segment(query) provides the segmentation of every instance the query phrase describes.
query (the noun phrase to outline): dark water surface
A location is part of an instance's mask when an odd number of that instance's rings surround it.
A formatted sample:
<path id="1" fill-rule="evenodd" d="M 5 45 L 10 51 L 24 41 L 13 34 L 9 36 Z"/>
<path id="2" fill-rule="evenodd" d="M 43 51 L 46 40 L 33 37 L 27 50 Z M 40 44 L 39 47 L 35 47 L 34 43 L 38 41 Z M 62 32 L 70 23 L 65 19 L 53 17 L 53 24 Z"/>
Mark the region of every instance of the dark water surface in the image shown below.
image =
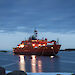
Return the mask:
<path id="1" fill-rule="evenodd" d="M 60 51 L 57 55 L 57 56 L 52 58 L 49 56 L 36 56 L 34 55 L 30 56 L 18 55 L 13 55 L 13 53 L 12 52 L 8 52 L 6 53 L 0 52 L 0 66 L 4 67 L 7 71 L 20 70 L 22 70 L 28 72 L 74 72 L 75 74 L 75 51 Z"/>

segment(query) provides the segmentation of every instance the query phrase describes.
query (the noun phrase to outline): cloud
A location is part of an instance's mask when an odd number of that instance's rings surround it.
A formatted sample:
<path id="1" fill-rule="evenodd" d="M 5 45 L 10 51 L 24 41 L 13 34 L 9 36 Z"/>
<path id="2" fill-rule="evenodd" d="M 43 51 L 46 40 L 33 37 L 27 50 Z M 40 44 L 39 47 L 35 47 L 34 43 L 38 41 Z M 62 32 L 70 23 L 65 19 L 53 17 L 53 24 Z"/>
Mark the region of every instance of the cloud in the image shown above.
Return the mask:
<path id="1" fill-rule="evenodd" d="M 35 0 L 37 1 L 33 0 L 29 1 L 30 0 L 22 0 L 24 1 L 18 0 L 20 1 L 15 0 L 11 1 L 10 0 L 4 1 L 5 0 L 1 1 L 0 2 L 0 30 L 4 30 L 6 32 L 12 32 L 10 33 L 19 31 L 24 32 L 28 32 L 26 31 L 31 32 L 35 27 L 37 28 L 41 31 L 50 32 L 48 31 L 53 32 L 57 32 L 61 33 L 68 32 L 74 30 L 75 24 L 75 13 L 74 15 L 75 11 L 75 7 L 74 3 L 75 1 L 72 1 L 68 0 L 68 2 L 64 0 L 62 1 L 59 0 L 55 1 L 57 0 L 52 1 L 48 0 L 47 1 L 43 0 L 39 1 L 41 0 Z"/>
<path id="2" fill-rule="evenodd" d="M 0 30 L 0 33 L 6 32 L 4 30 Z"/>

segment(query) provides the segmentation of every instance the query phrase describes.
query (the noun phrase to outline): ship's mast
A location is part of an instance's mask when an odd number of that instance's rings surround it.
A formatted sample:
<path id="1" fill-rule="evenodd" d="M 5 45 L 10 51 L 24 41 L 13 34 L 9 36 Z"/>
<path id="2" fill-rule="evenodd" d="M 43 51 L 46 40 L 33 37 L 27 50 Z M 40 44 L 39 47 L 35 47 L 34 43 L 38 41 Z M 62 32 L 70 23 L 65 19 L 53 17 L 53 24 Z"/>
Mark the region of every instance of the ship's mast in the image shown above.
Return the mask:
<path id="1" fill-rule="evenodd" d="M 34 35 L 37 40 L 37 30 L 34 30 Z"/>
<path id="2" fill-rule="evenodd" d="M 59 38 L 57 38 L 56 44 L 60 45 L 59 44 Z"/>

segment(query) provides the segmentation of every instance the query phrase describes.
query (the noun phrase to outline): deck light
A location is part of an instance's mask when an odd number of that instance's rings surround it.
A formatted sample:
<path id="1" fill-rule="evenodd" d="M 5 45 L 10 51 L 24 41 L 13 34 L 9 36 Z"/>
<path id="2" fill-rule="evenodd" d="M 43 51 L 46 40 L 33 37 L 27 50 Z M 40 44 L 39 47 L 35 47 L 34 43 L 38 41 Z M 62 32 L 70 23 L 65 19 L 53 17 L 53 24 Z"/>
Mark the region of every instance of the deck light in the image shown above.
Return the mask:
<path id="1" fill-rule="evenodd" d="M 35 44 L 32 44 L 32 46 L 35 46 Z"/>
<path id="2" fill-rule="evenodd" d="M 19 46 L 22 48 L 25 46 L 22 44 Z"/>
<path id="3" fill-rule="evenodd" d="M 54 56 L 50 56 L 50 58 L 54 58 Z"/>
<path id="4" fill-rule="evenodd" d="M 42 45 L 45 46 L 45 44 Z"/>
<path id="5" fill-rule="evenodd" d="M 41 46 L 41 44 L 38 44 L 38 46 Z"/>
<path id="6" fill-rule="evenodd" d="M 53 47 L 50 48 L 53 49 Z"/>

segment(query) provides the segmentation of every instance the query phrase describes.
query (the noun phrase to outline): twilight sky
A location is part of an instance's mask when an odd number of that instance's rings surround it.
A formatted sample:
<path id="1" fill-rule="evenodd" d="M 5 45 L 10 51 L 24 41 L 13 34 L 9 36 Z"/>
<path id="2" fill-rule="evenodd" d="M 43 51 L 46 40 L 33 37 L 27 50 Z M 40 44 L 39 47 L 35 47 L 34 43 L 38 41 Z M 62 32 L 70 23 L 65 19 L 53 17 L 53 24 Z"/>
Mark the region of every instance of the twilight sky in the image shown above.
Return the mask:
<path id="1" fill-rule="evenodd" d="M 33 34 L 34 29 L 36 28 L 38 31 L 38 38 L 47 37 L 49 41 L 50 40 L 56 40 L 58 37 L 61 45 L 62 45 L 61 49 L 70 48 L 75 48 L 75 0 L 0 0 L 0 50 L 3 49 L 12 50 L 13 47 L 17 47 L 15 46 L 21 42 L 21 41 L 26 39 Z"/>

